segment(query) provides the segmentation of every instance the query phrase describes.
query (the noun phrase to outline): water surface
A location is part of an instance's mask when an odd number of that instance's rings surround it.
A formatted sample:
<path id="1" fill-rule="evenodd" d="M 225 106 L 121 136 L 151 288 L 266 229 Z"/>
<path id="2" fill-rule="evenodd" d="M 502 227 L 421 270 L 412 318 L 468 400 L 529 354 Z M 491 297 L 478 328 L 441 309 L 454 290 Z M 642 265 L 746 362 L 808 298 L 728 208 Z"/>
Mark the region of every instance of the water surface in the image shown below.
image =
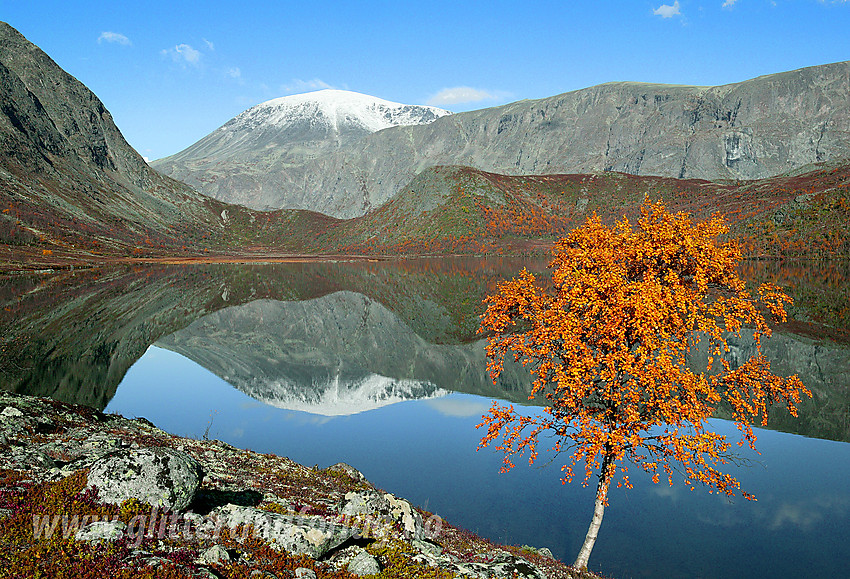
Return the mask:
<path id="1" fill-rule="evenodd" d="M 361 470 L 375 485 L 405 497 L 454 523 L 501 542 L 549 547 L 557 557 L 571 562 L 583 539 L 592 510 L 593 488 L 560 484 L 557 465 L 529 468 L 523 463 L 508 474 L 498 474 L 502 459 L 491 450 L 475 451 L 481 433 L 474 428 L 493 399 L 527 403 L 528 381 L 520 368 L 511 368 L 496 386 L 483 373 L 483 345 L 475 334 L 481 298 L 526 264 L 518 261 L 465 259 L 376 264 L 359 263 L 168 267 L 92 271 L 1 279 L 0 379 L 4 388 L 83 403 L 130 416 L 144 416 L 171 433 L 199 437 L 209 435 L 240 447 L 285 455 L 310 466 L 346 461 Z M 636 475 L 634 490 L 613 489 L 590 567 L 612 577 L 701 577 L 850 576 L 850 555 L 844 545 L 850 533 L 850 444 L 850 350 L 839 341 L 846 330 L 846 265 L 809 266 L 747 263 L 748 277 L 783 282 L 797 298 L 796 321 L 774 337 L 767 349 L 778 372 L 798 372 L 816 395 L 796 420 L 780 418 L 758 433 L 760 456 L 751 455 L 754 465 L 733 471 L 747 491 L 757 494 L 759 501 L 733 500 L 677 486 L 656 485 Z M 736 343 L 733 354 L 745 357 L 752 347 L 745 338 Z M 729 423 L 717 419 L 716 429 L 735 435 Z"/>

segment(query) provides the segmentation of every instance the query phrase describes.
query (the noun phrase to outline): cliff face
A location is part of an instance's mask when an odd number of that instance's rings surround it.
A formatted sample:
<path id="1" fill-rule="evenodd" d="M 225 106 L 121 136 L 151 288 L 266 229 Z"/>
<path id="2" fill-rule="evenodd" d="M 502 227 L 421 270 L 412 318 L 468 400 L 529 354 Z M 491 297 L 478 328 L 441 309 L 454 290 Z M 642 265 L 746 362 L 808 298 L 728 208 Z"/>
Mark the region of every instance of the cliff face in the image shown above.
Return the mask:
<path id="1" fill-rule="evenodd" d="M 36 160 L 42 147 L 53 153 L 83 163 L 93 170 L 108 171 L 122 180 L 140 187 L 150 184 L 155 174 L 136 151 L 127 144 L 102 102 L 82 84 L 58 66 L 43 52 L 6 23 L 0 23 L 0 72 L 3 76 L 3 114 L 0 119 L 3 124 L 5 152 L 17 152 L 16 158 Z M 10 147 L 10 135 L 15 135 L 16 149 Z"/>
<path id="2" fill-rule="evenodd" d="M 386 201 L 423 169 L 435 165 L 458 164 L 505 174 L 530 174 L 617 171 L 634 174 L 709 179 L 751 179 L 772 176 L 814 162 L 850 156 L 850 61 L 766 76 L 739 83 L 715 87 L 674 86 L 624 82 L 609 83 L 548 98 L 446 116 L 426 125 L 389 128 L 363 137 L 334 152 L 293 164 L 283 157 L 257 170 L 221 160 L 214 170 L 205 171 L 203 158 L 154 165 L 163 171 L 195 185 L 201 192 L 224 199 L 239 195 L 240 181 L 247 174 L 265 185 L 260 203 L 275 207 L 308 208 L 340 217 L 355 217 Z"/>

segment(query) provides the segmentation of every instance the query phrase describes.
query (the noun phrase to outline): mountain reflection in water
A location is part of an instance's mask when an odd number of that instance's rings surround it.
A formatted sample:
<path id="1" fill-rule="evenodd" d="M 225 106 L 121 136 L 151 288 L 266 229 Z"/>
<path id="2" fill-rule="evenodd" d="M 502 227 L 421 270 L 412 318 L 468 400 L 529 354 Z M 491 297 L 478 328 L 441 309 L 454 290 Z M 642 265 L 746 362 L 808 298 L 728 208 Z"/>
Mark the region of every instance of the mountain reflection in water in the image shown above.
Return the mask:
<path id="1" fill-rule="evenodd" d="M 322 414 L 354 413 L 401 400 L 440 396 L 452 390 L 526 404 L 530 386 L 526 370 L 511 364 L 496 386 L 485 373 L 483 342 L 476 335 L 482 299 L 502 280 L 515 275 L 522 266 L 543 272 L 547 261 L 459 258 L 380 262 L 328 262 L 255 265 L 160 266 L 90 270 L 49 275 L 9 276 L 0 280 L 2 341 L 0 345 L 0 379 L 5 389 L 105 408 L 129 367 L 154 343 L 191 359 L 255 399 L 272 405 Z M 780 412 L 771 418 L 770 427 L 810 436 L 850 441 L 850 351 L 844 341 L 850 342 L 846 264 L 778 264 L 774 262 L 746 262 L 741 269 L 750 279 L 775 281 L 789 288 L 797 303 L 792 310 L 797 320 L 781 328 L 764 348 L 778 374 L 798 373 L 815 396 L 804 403 L 797 421 Z M 745 358 L 755 346 L 745 335 L 731 340 L 733 358 Z"/>

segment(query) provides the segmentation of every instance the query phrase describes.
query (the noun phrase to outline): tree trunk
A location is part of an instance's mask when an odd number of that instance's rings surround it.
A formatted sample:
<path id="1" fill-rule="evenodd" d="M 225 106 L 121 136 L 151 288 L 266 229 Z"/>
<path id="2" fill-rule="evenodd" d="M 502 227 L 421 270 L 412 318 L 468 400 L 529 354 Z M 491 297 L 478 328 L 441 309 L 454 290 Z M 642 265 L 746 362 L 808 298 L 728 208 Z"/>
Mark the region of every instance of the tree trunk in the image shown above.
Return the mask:
<path id="1" fill-rule="evenodd" d="M 586 537 L 573 567 L 579 570 L 586 570 L 589 558 L 597 537 L 598 533 L 603 517 L 608 490 L 611 477 L 609 466 L 610 462 L 607 456 L 603 461 L 603 465 L 599 477 L 593 515 Z"/>

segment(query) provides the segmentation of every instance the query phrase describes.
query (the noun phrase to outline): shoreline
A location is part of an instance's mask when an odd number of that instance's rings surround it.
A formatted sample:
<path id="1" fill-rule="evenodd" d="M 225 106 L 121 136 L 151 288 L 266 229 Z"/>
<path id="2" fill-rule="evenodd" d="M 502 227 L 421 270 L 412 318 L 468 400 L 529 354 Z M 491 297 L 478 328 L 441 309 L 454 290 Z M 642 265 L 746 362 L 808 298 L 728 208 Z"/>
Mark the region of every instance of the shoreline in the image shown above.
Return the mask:
<path id="1" fill-rule="evenodd" d="M 222 441 L 180 437 L 161 430 L 143 418 L 129 419 L 83 406 L 0 391 L 0 475 L 4 480 L 0 494 L 0 563 L 5 561 L 24 576 L 35 571 L 50 575 L 51 564 L 109 564 L 109 571 L 97 576 L 132 576 L 143 571 L 159 574 L 170 568 L 169 577 L 268 577 L 283 577 L 286 570 L 298 577 L 356 577 L 354 560 L 369 563 L 374 577 L 492 578 L 506 576 L 546 579 L 597 577 L 587 573 L 581 574 L 556 559 L 544 548 L 502 546 L 477 536 L 370 484 L 356 468 L 340 463 L 324 469 L 306 467 L 284 457 L 236 448 Z M 141 457 L 147 453 L 177 453 L 200 468 L 197 488 L 186 507 L 152 505 L 132 499 L 115 505 L 108 504 L 110 484 L 103 483 L 93 491 L 86 481 L 116 457 Z M 36 521 L 66 532 L 38 537 Z M 58 504 L 77 505 L 70 509 L 56 509 L 57 501 L 45 498 L 63 492 L 70 493 Z M 108 530 L 113 533 L 108 539 L 96 534 Z M 300 543 L 285 543 L 304 534 Z M 116 551 L 124 554 L 120 561 L 114 561 Z"/>
<path id="2" fill-rule="evenodd" d="M 381 262 L 402 259 L 426 259 L 464 257 L 526 257 L 530 256 L 549 257 L 555 241 L 545 240 L 518 240 L 503 244 L 498 252 L 488 253 L 431 253 L 385 254 L 282 252 L 260 247 L 255 251 L 237 251 L 229 252 L 215 251 L 180 254 L 176 252 L 139 256 L 112 254 L 97 255 L 70 248 L 52 247 L 46 250 L 40 247 L 0 245 L 0 274 L 50 272 L 70 269 L 128 265 L 255 264 L 313 262 Z"/>

